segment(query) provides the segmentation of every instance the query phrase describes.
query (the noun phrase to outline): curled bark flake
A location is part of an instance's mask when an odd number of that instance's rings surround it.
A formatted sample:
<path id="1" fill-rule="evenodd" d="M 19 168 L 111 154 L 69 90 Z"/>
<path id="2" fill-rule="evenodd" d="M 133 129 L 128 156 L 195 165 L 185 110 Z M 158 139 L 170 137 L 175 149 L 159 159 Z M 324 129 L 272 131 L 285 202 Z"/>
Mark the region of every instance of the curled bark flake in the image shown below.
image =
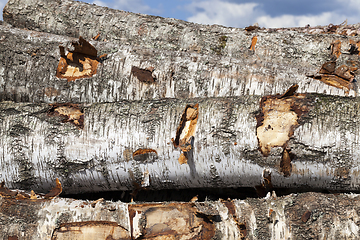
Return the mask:
<path id="1" fill-rule="evenodd" d="M 245 30 L 248 32 L 256 30 L 260 28 L 259 26 L 255 25 L 250 25 L 252 26 L 245 27 Z"/>
<path id="2" fill-rule="evenodd" d="M 156 82 L 156 80 L 153 76 L 152 74 L 153 70 L 153 67 L 152 70 L 148 69 L 141 69 L 135 66 L 132 66 L 131 70 L 131 74 L 132 74 L 140 81 L 144 83 L 146 83 L 151 84 Z"/>
<path id="3" fill-rule="evenodd" d="M 354 72 L 359 68 L 352 66 L 342 65 L 336 68 L 336 62 L 334 61 L 330 61 L 323 64 L 319 71 L 319 74 L 310 76 L 308 76 L 314 79 L 319 80 L 323 82 L 328 85 L 341 89 L 344 89 L 346 94 L 348 94 L 351 89 L 353 89 L 353 85 L 351 83 L 355 80 L 355 76 Z"/>
<path id="4" fill-rule="evenodd" d="M 175 140 L 173 138 L 172 141 L 175 148 L 179 147 L 182 151 L 182 152 L 178 160 L 180 164 L 187 163 L 188 158 L 187 154 L 193 149 L 193 140 L 195 136 L 196 126 L 198 118 L 198 112 L 199 104 L 194 104 L 196 105 L 187 105 L 182 115 L 179 126 L 177 130 Z"/>
<path id="5" fill-rule="evenodd" d="M 344 79 L 350 81 L 348 82 L 352 82 L 355 76 L 353 72 L 354 71 L 358 69 L 356 68 L 351 68 L 345 65 L 340 65 L 335 71 L 335 75 L 336 75 Z"/>
<path id="6" fill-rule="evenodd" d="M 319 72 L 321 74 L 334 74 L 336 67 L 336 61 L 331 61 L 324 63 L 320 69 Z"/>
<path id="7" fill-rule="evenodd" d="M 257 42 L 257 36 L 254 36 L 252 39 L 251 44 L 249 48 L 251 50 L 255 51 L 255 46 Z"/>
<path id="8" fill-rule="evenodd" d="M 72 43 L 73 50 L 69 50 L 69 54 L 65 55 L 65 49 L 63 46 L 59 46 L 60 50 L 60 58 L 59 63 L 57 69 L 56 77 L 61 78 L 65 78 L 69 81 L 73 81 L 80 78 L 90 77 L 96 74 L 99 61 L 97 57 L 97 50 L 93 46 L 80 36 L 78 41 Z"/>
<path id="9" fill-rule="evenodd" d="M 62 187 L 60 182 L 58 178 L 56 178 L 56 185 L 55 187 L 51 189 L 49 193 L 45 194 L 44 198 L 47 199 L 52 199 L 58 196 L 62 191 Z"/>
<path id="10" fill-rule="evenodd" d="M 132 153 L 134 161 L 147 162 L 151 162 L 157 159 L 157 151 L 153 149 L 139 149 Z"/>
<path id="11" fill-rule="evenodd" d="M 93 39 L 93 40 L 97 41 L 99 38 L 101 34 L 99 33 L 91 39 Z"/>
<path id="12" fill-rule="evenodd" d="M 3 181 L 0 185 L 0 196 L 4 198 L 12 198 L 16 196 L 17 194 L 17 192 L 9 189 L 6 187 L 5 186 L 5 182 Z"/>
<path id="13" fill-rule="evenodd" d="M 360 55 L 360 50 L 359 52 L 360 45 L 360 41 L 356 42 L 355 41 L 350 39 L 349 41 L 350 43 L 349 53 L 352 54 Z"/>
<path id="14" fill-rule="evenodd" d="M 296 84 L 293 85 L 283 94 L 279 97 L 280 99 L 283 98 L 289 97 L 294 95 L 294 94 L 298 88 L 299 86 Z"/>
<path id="15" fill-rule="evenodd" d="M 84 115 L 83 111 L 79 108 L 77 104 L 65 103 L 60 103 L 58 104 L 51 104 L 49 105 L 53 107 L 48 111 L 48 115 L 53 116 L 59 116 L 63 117 L 62 123 L 63 122 L 69 122 L 73 124 L 81 129 L 83 129 L 84 125 Z"/>
<path id="16" fill-rule="evenodd" d="M 334 57 L 334 60 L 338 59 L 341 54 L 341 41 L 339 40 L 337 40 L 330 44 L 332 45 L 330 47 L 331 51 L 331 55 L 333 59 Z"/>
<path id="17" fill-rule="evenodd" d="M 103 240 L 118 239 L 120 240 L 125 239 L 130 239 L 130 235 L 128 230 L 119 225 L 115 222 L 105 221 L 85 221 L 83 222 L 77 222 L 61 223 L 59 227 L 55 229 L 52 235 L 51 239 L 58 240 L 64 239 L 68 240 L 83 239 L 92 240 L 105 239 Z"/>
<path id="18" fill-rule="evenodd" d="M 273 187 L 271 179 L 271 171 L 268 169 L 264 169 L 263 173 L 263 177 L 262 184 L 260 185 L 255 186 L 255 188 L 256 192 L 259 197 L 264 197 L 268 194 L 267 193 L 273 190 Z"/>

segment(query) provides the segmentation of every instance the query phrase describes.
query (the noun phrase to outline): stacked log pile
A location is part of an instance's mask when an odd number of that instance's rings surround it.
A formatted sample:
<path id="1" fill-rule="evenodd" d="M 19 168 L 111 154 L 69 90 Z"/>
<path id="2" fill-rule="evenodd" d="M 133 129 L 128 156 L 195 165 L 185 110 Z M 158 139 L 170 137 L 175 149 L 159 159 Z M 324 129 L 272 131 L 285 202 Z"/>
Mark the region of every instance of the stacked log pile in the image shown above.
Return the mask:
<path id="1" fill-rule="evenodd" d="M 359 165 L 360 161 L 360 119 L 357 80 L 359 69 L 360 25 L 332 25 L 321 27 L 267 29 L 251 26 L 243 29 L 204 25 L 110 9 L 75 1 L 9 0 L 3 11 L 4 22 L 0 24 L 0 178 L 4 183 L 0 188 L 0 236 L 6 239 L 77 239 L 82 234 L 87 239 L 257 239 L 357 238 L 358 232 L 358 194 L 327 195 L 313 192 L 277 197 L 272 190 L 280 188 L 300 190 L 358 191 L 360 187 Z M 96 202 L 59 198 L 60 189 L 66 194 L 109 191 L 179 189 L 215 189 L 253 187 L 262 199 L 207 201 L 203 202 L 130 204 L 101 200 Z M 25 193 L 9 189 L 21 189 L 29 191 Z M 50 191 L 48 195 L 34 194 Z M 52 190 L 54 179 L 58 185 Z"/>

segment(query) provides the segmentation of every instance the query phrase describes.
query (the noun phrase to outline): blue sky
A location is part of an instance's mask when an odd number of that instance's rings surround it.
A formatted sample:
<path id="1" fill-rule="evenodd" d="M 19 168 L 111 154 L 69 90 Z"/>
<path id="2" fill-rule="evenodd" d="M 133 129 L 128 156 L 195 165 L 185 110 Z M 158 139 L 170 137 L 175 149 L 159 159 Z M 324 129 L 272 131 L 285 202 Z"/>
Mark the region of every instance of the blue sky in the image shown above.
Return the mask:
<path id="1" fill-rule="evenodd" d="M 247 1 L 241 0 L 179 0 L 175 1 L 155 0 L 86 0 L 86 2 L 132 12 L 150 14 L 165 17 L 170 17 L 198 23 L 211 24 L 218 24 L 233 27 L 245 27 L 253 24 L 258 23 L 260 27 L 289 27 L 304 26 L 308 24 L 312 26 L 334 24 L 339 24 L 347 20 L 349 24 L 360 22 L 360 0 L 258 0 L 251 0 Z M 0 9 L 6 4 L 7 0 L 0 0 Z"/>

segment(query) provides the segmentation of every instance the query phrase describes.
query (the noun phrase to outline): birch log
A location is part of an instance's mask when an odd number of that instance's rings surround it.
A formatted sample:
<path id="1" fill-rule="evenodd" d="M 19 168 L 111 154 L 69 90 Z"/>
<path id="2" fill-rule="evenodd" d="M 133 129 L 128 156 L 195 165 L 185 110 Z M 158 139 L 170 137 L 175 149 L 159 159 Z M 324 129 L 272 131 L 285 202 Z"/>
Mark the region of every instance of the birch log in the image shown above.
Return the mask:
<path id="1" fill-rule="evenodd" d="M 115 190 L 130 190 L 140 186 L 150 189 L 170 189 L 213 187 L 251 187 L 262 186 L 269 189 L 273 187 L 319 189 L 359 190 L 359 172 L 359 111 L 360 103 L 358 99 L 311 94 L 295 94 L 290 96 L 284 95 L 261 97 L 252 96 L 182 100 L 171 99 L 140 101 L 122 101 L 115 103 L 98 103 L 85 105 L 67 104 L 51 104 L 0 102 L 1 121 L 0 134 L 0 176 L 10 188 L 33 189 L 39 192 L 49 191 L 51 181 L 57 177 L 64 183 L 64 193 L 76 193 Z"/>
<path id="2" fill-rule="evenodd" d="M 349 194 L 329 195 L 317 193 L 304 193 L 278 197 L 268 195 L 265 199 L 225 200 L 188 203 L 184 202 L 176 203 L 161 203 L 131 204 L 99 200 L 93 201 L 57 198 L 51 200 L 37 199 L 29 199 L 17 200 L 13 198 L 0 198 L 0 239 L 22 239 L 26 240 L 53 239 L 64 239 L 68 240 L 79 239 L 95 240 L 124 239 L 222 239 L 227 240 L 250 239 L 357 239 L 359 235 L 359 210 L 360 196 L 356 194 Z"/>
<path id="3" fill-rule="evenodd" d="M 79 29 L 80 33 L 71 36 L 81 35 L 94 46 L 98 53 L 96 57 L 107 54 L 97 65 L 96 71 L 89 77 L 81 64 L 67 63 L 71 69 L 84 75 L 76 79 L 56 73 L 64 59 L 69 63 L 69 58 L 65 57 L 74 48 L 70 42 L 77 40 L 68 37 L 18 29 L 10 27 L 5 23 L 0 26 L 0 58 L 3 63 L 0 67 L 0 100 L 47 102 L 112 102 L 125 99 L 130 100 L 172 98 L 217 97 L 252 95 L 266 95 L 285 92 L 292 84 L 299 84 L 298 93 L 322 93 L 334 95 L 356 96 L 359 90 L 355 81 L 359 72 L 358 41 L 356 37 L 336 34 L 314 34 L 299 32 L 290 29 L 279 32 L 264 29 L 251 32 L 241 29 L 199 25 L 176 20 L 126 13 L 77 2 L 67 1 L 37 1 L 31 2 L 9 1 L 4 10 L 4 19 L 18 27 L 24 27 L 20 22 L 31 28 L 31 24 L 39 24 L 43 27 L 33 29 L 61 34 L 66 34 L 59 29 Z M 92 16 L 89 28 L 83 27 L 77 28 L 75 23 L 63 28 L 55 24 L 65 24 L 65 19 L 56 19 L 63 17 L 76 22 L 82 22 L 84 18 L 73 16 L 72 11 L 79 12 L 82 7 L 85 15 L 99 11 L 121 17 L 129 26 L 125 25 L 119 30 L 106 30 L 107 41 L 89 41 L 103 28 L 91 25 L 95 23 L 113 27 L 114 23 L 107 18 L 95 20 L 96 14 Z M 151 31 L 144 37 L 139 36 L 136 29 L 131 24 L 140 24 L 143 18 L 149 20 L 153 19 L 154 29 L 158 29 L 156 34 Z M 183 38 L 179 43 L 172 41 L 166 30 L 170 28 Z M 113 38 L 107 36 L 111 33 L 129 36 L 125 40 L 121 37 Z M 209 49 L 202 51 L 192 47 L 194 37 L 195 44 L 203 44 L 198 49 Z M 58 4 L 74 9 L 65 11 Z M 37 15 L 37 20 L 31 20 L 32 12 Z M 59 45 L 64 47 L 63 54 L 59 49 Z M 173 43 L 180 46 L 169 47 Z M 125 31 L 136 31 L 130 34 Z"/>

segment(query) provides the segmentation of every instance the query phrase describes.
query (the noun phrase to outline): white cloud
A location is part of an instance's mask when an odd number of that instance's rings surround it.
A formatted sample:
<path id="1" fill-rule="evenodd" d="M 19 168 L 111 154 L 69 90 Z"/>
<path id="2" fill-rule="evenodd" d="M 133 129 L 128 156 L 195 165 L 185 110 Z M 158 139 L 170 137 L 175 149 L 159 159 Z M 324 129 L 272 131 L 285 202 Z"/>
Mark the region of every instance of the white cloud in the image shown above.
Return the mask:
<path id="1" fill-rule="evenodd" d="M 221 1 L 222 0 L 212 0 L 208 1 L 203 1 L 199 2 L 195 1 L 188 5 L 186 9 L 194 14 L 186 20 L 193 22 L 207 24 L 218 24 L 222 25 L 235 27 L 236 26 L 244 26 L 253 24 L 254 16 L 256 12 L 255 7 L 259 5 L 256 3 L 247 3 L 239 4 Z"/>
<path id="2" fill-rule="evenodd" d="M 261 4 L 257 3 L 235 3 L 222 0 L 206 0 L 200 1 L 193 0 L 193 2 L 187 6 L 188 11 L 192 12 L 193 16 L 187 18 L 188 21 L 206 24 L 219 24 L 232 27 L 245 27 L 253 24 L 258 23 L 260 27 L 299 27 L 309 24 L 312 26 L 334 24 L 339 24 L 343 22 L 347 19 L 349 23 L 355 23 L 359 22 L 360 8 L 359 0 L 337 0 L 342 7 L 337 8 L 333 11 L 323 12 L 316 15 L 307 14 L 299 15 L 292 15 L 284 13 L 283 15 L 271 16 L 264 11 Z"/>
<path id="3" fill-rule="evenodd" d="M 303 27 L 309 24 L 312 26 L 322 25 L 323 26 L 327 25 L 331 23 L 335 24 L 339 24 L 343 22 L 347 17 L 337 15 L 330 12 L 326 12 L 319 15 L 303 15 L 299 16 L 289 15 L 283 15 L 276 17 L 271 17 L 268 15 L 261 16 L 256 19 L 260 26 L 265 27 Z"/>
<path id="4" fill-rule="evenodd" d="M 97 5 L 109 7 L 110 8 L 123 10 L 132 12 L 137 13 L 156 14 L 158 14 L 162 11 L 158 10 L 160 9 L 152 8 L 144 3 L 143 0 L 131 0 L 133 1 L 125 0 L 116 0 L 110 1 L 109 5 L 103 1 L 99 0 L 94 0 L 93 3 Z"/>

